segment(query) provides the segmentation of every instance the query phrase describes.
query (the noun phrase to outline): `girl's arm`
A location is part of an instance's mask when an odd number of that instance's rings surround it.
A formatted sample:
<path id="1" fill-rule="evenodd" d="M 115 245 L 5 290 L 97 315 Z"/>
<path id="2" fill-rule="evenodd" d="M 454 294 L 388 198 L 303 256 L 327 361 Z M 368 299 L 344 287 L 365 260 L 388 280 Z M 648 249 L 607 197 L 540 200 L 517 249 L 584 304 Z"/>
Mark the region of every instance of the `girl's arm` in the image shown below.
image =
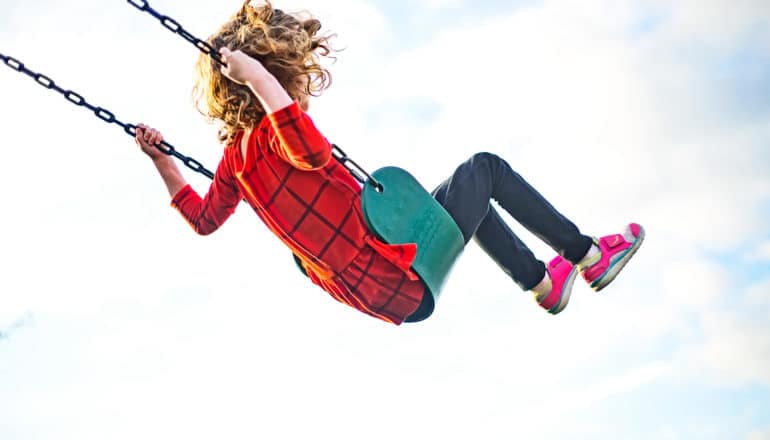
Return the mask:
<path id="1" fill-rule="evenodd" d="M 273 75 L 257 60 L 239 50 L 234 52 L 225 47 L 220 50 L 227 65 L 222 67 L 222 73 L 235 82 L 249 87 L 258 99 L 267 114 L 271 114 L 292 104 L 293 100 Z"/>
<path id="2" fill-rule="evenodd" d="M 222 68 L 222 73 L 235 82 L 249 87 L 258 99 L 266 112 L 275 136 L 270 139 L 271 147 L 278 155 L 298 169 L 305 170 L 312 170 L 324 167 L 332 157 L 331 146 L 324 136 L 319 132 L 310 118 L 289 95 L 274 76 L 257 60 L 240 51 L 231 52 L 228 48 L 223 48 L 219 51 L 223 56 L 227 65 Z"/>
<path id="3" fill-rule="evenodd" d="M 165 156 L 153 161 L 154 164 L 164 182 L 171 197 L 173 197 L 183 188 L 188 185 L 187 181 L 185 180 L 175 162 L 170 156 L 163 155 Z"/>
<path id="4" fill-rule="evenodd" d="M 163 140 L 162 134 L 157 130 L 151 128 L 143 124 L 138 124 L 136 130 L 136 141 L 144 153 L 150 157 L 164 182 L 171 197 L 173 197 L 183 188 L 188 184 L 182 175 L 173 158 L 163 153 L 154 146 Z"/>
<path id="5" fill-rule="evenodd" d="M 154 145 L 162 141 L 162 135 L 156 130 L 141 124 L 136 129 L 136 141 L 142 150 L 151 158 L 163 180 L 172 199 L 171 205 L 178 210 L 196 232 L 201 235 L 208 235 L 220 227 L 234 211 L 242 198 L 239 190 L 236 185 L 232 183 L 231 173 L 224 156 L 215 173 L 213 181 L 207 193 L 203 198 L 198 195 L 187 182 L 182 175 L 174 160 L 157 149 Z"/>

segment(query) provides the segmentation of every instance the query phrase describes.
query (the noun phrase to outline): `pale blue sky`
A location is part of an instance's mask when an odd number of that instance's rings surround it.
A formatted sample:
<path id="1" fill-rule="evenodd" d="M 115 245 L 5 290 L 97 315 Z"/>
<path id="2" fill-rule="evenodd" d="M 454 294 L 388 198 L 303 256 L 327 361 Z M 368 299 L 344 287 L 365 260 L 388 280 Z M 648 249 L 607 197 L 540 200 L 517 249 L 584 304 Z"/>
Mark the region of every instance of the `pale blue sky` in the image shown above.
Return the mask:
<path id="1" fill-rule="evenodd" d="M 331 0 L 311 3 L 275 1 L 286 10 L 309 9 L 340 37 L 333 87 L 310 108 L 320 130 L 370 169 L 395 163 L 409 169 L 429 188 L 475 151 L 498 152 L 588 234 L 606 235 L 632 220 L 644 224 L 649 235 L 638 255 L 613 285 L 598 295 L 578 282 L 568 308 L 556 318 L 546 314 L 472 244 L 460 259 L 433 317 L 419 325 L 390 326 L 339 305 L 299 276 L 287 252 L 245 206 L 214 236 L 198 238 L 171 208 L 159 177 L 128 136 L 0 65 L 0 126 L 5 134 L 0 179 L 4 208 L 0 228 L 0 439 L 332 438 L 629 439 L 770 439 L 770 136 L 770 11 L 765 1 L 565 0 L 519 2 L 446 0 L 394 1 Z M 145 122 L 161 128 L 170 142 L 213 169 L 221 151 L 214 134 L 189 103 L 196 50 L 121 0 L 68 2 L 4 0 L 0 24 L 0 52 L 17 58 L 131 123 Z M 238 6 L 237 2 L 150 2 L 203 38 Z M 515 224 L 540 259 L 550 259 L 553 252 Z M 192 185 L 205 192 L 207 180 L 187 173 Z"/>

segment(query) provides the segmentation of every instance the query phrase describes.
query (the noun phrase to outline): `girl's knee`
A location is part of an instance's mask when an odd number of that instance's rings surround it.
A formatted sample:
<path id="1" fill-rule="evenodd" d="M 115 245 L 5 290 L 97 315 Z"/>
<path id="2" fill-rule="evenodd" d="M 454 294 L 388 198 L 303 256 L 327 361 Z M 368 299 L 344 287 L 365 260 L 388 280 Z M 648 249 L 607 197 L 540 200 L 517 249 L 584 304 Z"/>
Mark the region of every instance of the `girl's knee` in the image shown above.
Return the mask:
<path id="1" fill-rule="evenodd" d="M 468 161 L 472 166 L 477 167 L 483 167 L 489 169 L 495 168 L 501 164 L 505 164 L 505 161 L 497 155 L 493 153 L 485 152 L 478 152 L 473 155 Z"/>
<path id="2" fill-rule="evenodd" d="M 472 156 L 470 160 L 473 162 L 493 161 L 500 160 L 500 159 L 496 154 L 487 152 L 477 152 Z"/>

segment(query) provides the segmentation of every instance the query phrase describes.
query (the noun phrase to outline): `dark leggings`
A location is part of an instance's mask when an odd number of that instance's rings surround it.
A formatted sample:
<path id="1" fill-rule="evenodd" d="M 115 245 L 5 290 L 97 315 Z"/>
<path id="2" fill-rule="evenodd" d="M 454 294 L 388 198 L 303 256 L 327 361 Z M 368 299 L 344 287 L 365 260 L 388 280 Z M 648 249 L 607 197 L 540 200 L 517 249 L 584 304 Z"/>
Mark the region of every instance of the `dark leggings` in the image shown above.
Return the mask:
<path id="1" fill-rule="evenodd" d="M 545 274 L 545 264 L 536 258 L 532 252 L 508 226 L 489 202 L 493 199 L 518 222 L 570 262 L 577 263 L 587 252 L 592 242 L 590 237 L 581 234 L 578 228 L 561 214 L 501 158 L 491 153 L 478 153 L 459 166 L 451 176 L 433 191 L 433 196 L 449 213 L 462 231 L 466 245 L 473 237 L 481 247 L 523 290 L 530 290 L 542 280 Z M 420 309 L 413 316 L 419 315 Z"/>

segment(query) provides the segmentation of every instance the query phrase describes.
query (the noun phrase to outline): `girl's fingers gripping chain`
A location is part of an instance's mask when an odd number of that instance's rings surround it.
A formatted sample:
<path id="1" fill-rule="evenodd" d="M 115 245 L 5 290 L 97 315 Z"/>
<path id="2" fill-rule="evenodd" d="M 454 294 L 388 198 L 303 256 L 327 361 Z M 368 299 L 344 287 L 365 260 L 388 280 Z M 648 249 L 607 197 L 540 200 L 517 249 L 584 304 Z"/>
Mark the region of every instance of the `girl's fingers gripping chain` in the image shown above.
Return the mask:
<path id="1" fill-rule="evenodd" d="M 223 62 L 224 60 L 224 65 L 220 68 L 223 75 L 235 81 L 235 78 L 232 77 L 231 64 L 231 58 L 232 52 L 226 47 L 222 47 L 219 52 L 222 56 Z"/>
<path id="2" fill-rule="evenodd" d="M 157 145 L 161 143 L 163 139 L 163 137 L 161 133 L 157 130 L 152 130 L 151 144 L 153 145 Z"/>
<path id="3" fill-rule="evenodd" d="M 245 85 L 250 80 L 264 76 L 268 72 L 259 61 L 240 50 L 232 51 L 226 47 L 222 47 L 220 50 L 225 65 L 221 67 L 222 74 L 238 84 Z"/>
<path id="4" fill-rule="evenodd" d="M 144 124 L 138 124 L 136 130 L 136 142 L 142 151 L 149 156 L 154 159 L 162 157 L 163 153 L 154 146 L 163 142 L 163 136 L 159 131 Z"/>
<path id="5" fill-rule="evenodd" d="M 139 124 L 136 126 L 135 135 L 135 140 L 137 144 L 141 146 L 141 143 L 143 139 L 146 128 L 147 127 L 143 124 Z"/>

